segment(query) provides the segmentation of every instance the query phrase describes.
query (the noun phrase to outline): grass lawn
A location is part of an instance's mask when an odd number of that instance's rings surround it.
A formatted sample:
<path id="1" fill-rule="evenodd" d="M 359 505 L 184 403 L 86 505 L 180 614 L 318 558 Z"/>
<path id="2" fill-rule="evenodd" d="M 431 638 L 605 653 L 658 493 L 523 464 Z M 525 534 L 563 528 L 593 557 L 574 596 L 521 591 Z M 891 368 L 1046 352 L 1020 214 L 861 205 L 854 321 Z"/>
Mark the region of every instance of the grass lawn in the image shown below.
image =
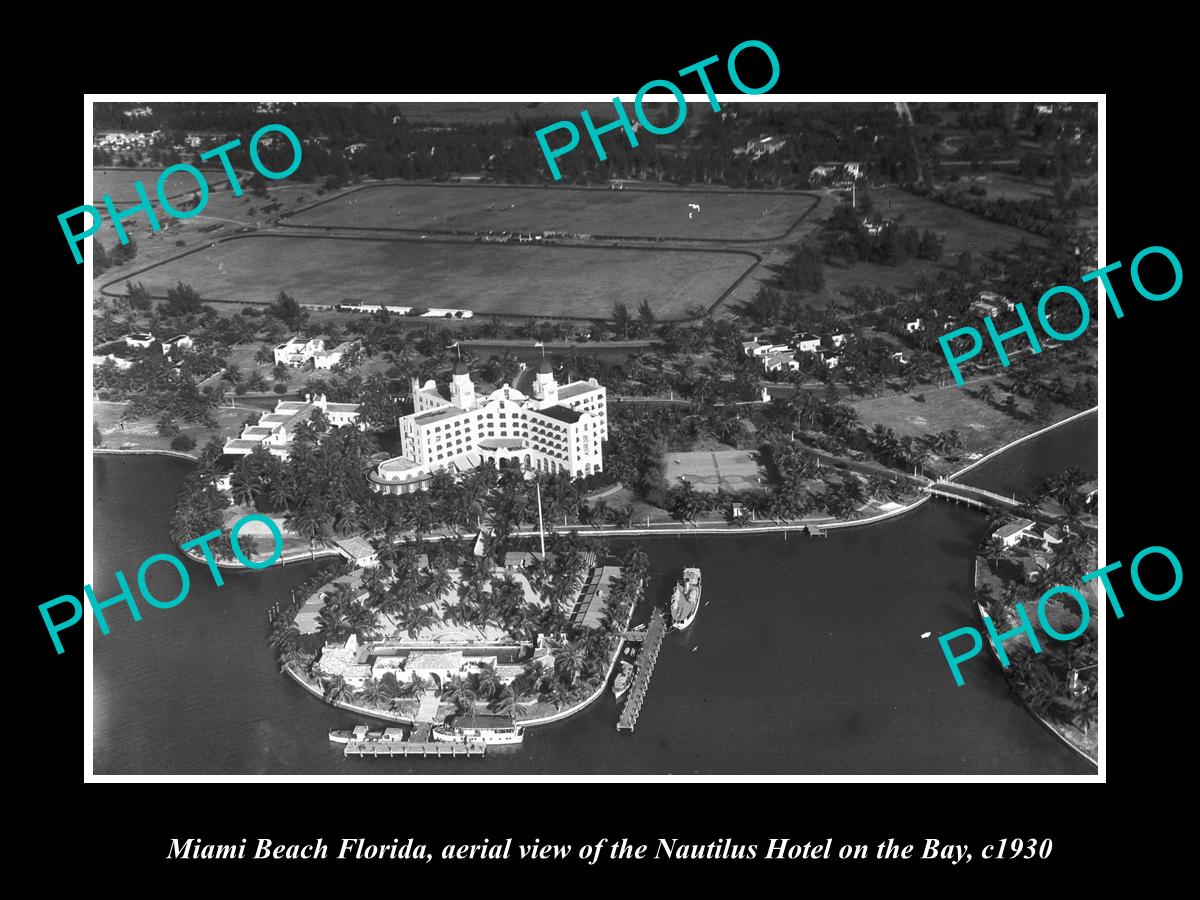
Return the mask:
<path id="1" fill-rule="evenodd" d="M 885 289 L 895 291 L 913 285 L 921 273 L 932 276 L 937 270 L 954 267 L 958 253 L 968 250 L 977 258 L 993 250 L 1011 248 L 1023 238 L 1032 245 L 1044 244 L 1044 239 L 1039 236 L 892 188 L 871 188 L 872 214 L 899 220 L 902 225 L 915 227 L 920 231 L 928 229 L 944 237 L 943 259 L 937 263 L 914 258 L 896 266 L 861 262 L 848 267 L 825 265 L 825 287 L 820 293 L 807 298 L 807 304 L 844 304 L 845 292 L 856 286 Z"/>
<path id="2" fill-rule="evenodd" d="M 730 491 L 759 487 L 764 472 L 749 451 L 728 449 L 711 451 L 670 452 L 666 454 L 666 479 L 669 485 L 678 485 L 680 476 L 684 477 L 696 491 L 714 493 L 720 488 Z"/>
<path id="3" fill-rule="evenodd" d="M 858 412 L 863 425 L 869 429 L 877 424 L 893 429 L 898 436 L 920 436 L 956 428 L 964 442 L 963 452 L 987 452 L 1078 411 L 1054 404 L 1049 422 L 1016 419 L 979 399 L 973 398 L 961 387 L 951 385 L 943 388 L 917 388 L 910 394 L 891 395 L 857 400 L 842 400 Z M 1023 413 L 1032 415 L 1032 403 L 1026 399 L 1017 397 L 1017 408 Z M 1002 400 L 1006 393 L 997 386 L 997 399 Z M 971 390 L 978 390 L 984 382 L 967 385 Z M 926 402 L 917 402 L 914 397 L 923 393 Z"/>
<path id="4" fill-rule="evenodd" d="M 321 202 L 285 220 L 285 224 L 312 226 L 387 229 L 449 229 L 474 232 L 501 231 L 538 233 L 549 231 L 603 235 L 725 240 L 767 240 L 782 237 L 794 223 L 817 203 L 815 197 L 792 192 L 763 192 L 664 187 L 644 190 L 633 188 L 615 191 L 607 188 L 513 187 L 412 184 L 367 186 Z M 700 206 L 699 212 L 688 207 L 692 203 Z"/>
<path id="5" fill-rule="evenodd" d="M 123 293 L 125 279 L 133 278 L 159 297 L 179 280 L 192 285 L 208 299 L 270 302 L 282 288 L 302 303 L 331 304 L 350 297 L 378 303 L 472 309 L 475 313 L 531 316 L 606 317 L 618 300 L 633 310 L 646 297 L 660 319 L 680 318 L 691 305 L 711 305 L 755 260 L 744 252 L 502 245 L 449 241 L 266 235 L 227 241 L 169 261 L 140 274 L 126 272 L 108 290 Z"/>
<path id="6" fill-rule="evenodd" d="M 256 542 L 255 552 L 246 555 L 256 561 L 266 560 L 275 546 L 275 541 L 267 525 L 259 521 L 252 521 L 244 525 L 238 535 L 252 535 Z M 309 540 L 287 530 L 283 525 L 284 516 L 280 514 L 269 514 L 278 526 L 283 536 L 283 553 L 308 552 L 311 548 Z M 247 515 L 258 514 L 257 510 L 247 506 L 236 504 L 223 510 L 224 527 L 229 528 L 238 520 Z M 319 541 L 316 549 L 321 549 L 323 545 Z"/>
<path id="7" fill-rule="evenodd" d="M 1023 238 L 1032 245 L 1045 245 L 1045 239 L 1038 235 L 911 194 L 897 188 L 872 188 L 869 193 L 874 204 L 872 214 L 899 220 L 905 227 L 912 226 L 920 231 L 927 228 L 945 237 L 944 257 L 952 257 L 965 250 L 969 250 L 977 256 L 998 248 L 1007 248 L 1015 245 Z"/>
<path id="8" fill-rule="evenodd" d="M 93 170 L 93 204 L 103 209 L 103 196 L 108 193 L 119 210 L 123 209 L 125 204 L 133 204 L 140 201 L 133 183 L 140 181 L 149 197 L 158 205 L 156 189 L 157 180 L 165 168 L 98 168 Z M 187 171 L 175 171 L 168 179 L 164 188 L 165 194 L 169 199 L 188 195 L 199 188 L 195 180 Z M 228 182 L 223 170 L 219 166 L 215 169 L 202 169 L 210 186 L 215 185 L 226 186 Z"/>
<path id="9" fill-rule="evenodd" d="M 94 169 L 94 204 L 103 210 L 102 194 L 108 191 L 117 209 L 124 210 L 139 202 L 132 183 L 141 180 L 153 204 L 161 227 L 157 233 L 152 230 L 143 212 L 124 222 L 127 233 L 137 241 L 138 253 L 133 263 L 107 271 L 97 281 L 104 284 L 123 271 L 133 271 L 183 252 L 175 243 L 182 240 L 185 248 L 193 248 L 233 233 L 237 227 L 253 227 L 264 221 L 263 207 L 279 202 L 281 207 L 274 214 L 302 206 L 315 200 L 318 185 L 283 180 L 269 185 L 267 198 L 255 197 L 247 192 L 235 198 L 223 170 L 204 170 L 210 186 L 209 201 L 201 214 L 184 220 L 177 219 L 162 211 L 155 192 L 155 182 L 162 169 Z M 176 173 L 167 182 L 168 197 L 188 196 L 195 188 L 195 181 L 185 173 Z M 91 240 L 99 239 L 109 251 L 119 242 L 105 211 L 103 227 Z M 239 174 L 239 180 L 245 185 L 250 174 Z M 200 229 L 220 226 L 206 233 Z"/>
<path id="10" fill-rule="evenodd" d="M 121 416 L 127 405 L 122 402 L 92 401 L 93 415 L 103 437 L 103 448 L 115 449 L 170 450 L 172 438 L 158 436 L 156 421 L 148 419 L 126 421 L 121 429 Z M 243 422 L 254 411 L 244 408 L 220 407 L 212 411 L 219 425 L 216 431 L 199 425 L 180 423 L 182 433 L 191 436 L 196 442 L 196 447 L 187 453 L 195 458 L 214 433 L 224 440 L 241 432 Z"/>

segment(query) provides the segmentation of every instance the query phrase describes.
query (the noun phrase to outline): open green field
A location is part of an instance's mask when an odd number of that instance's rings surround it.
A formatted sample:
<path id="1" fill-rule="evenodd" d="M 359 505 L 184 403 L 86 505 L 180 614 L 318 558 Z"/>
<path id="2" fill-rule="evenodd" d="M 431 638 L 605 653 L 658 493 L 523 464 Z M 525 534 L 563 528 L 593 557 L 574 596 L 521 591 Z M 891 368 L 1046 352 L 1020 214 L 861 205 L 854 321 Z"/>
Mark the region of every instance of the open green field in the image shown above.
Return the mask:
<path id="1" fill-rule="evenodd" d="M 105 194 L 109 194 L 118 209 L 122 209 L 124 204 L 138 203 L 138 196 L 133 183 L 140 181 L 151 200 L 156 200 L 156 181 L 165 169 L 97 168 L 93 170 L 93 204 L 100 205 Z M 196 180 L 184 171 L 176 171 L 168 179 L 164 188 L 167 198 L 188 195 L 197 189 Z M 211 189 L 214 185 L 222 189 L 228 189 L 228 179 L 223 171 L 219 168 L 214 170 L 202 169 Z"/>
<path id="2" fill-rule="evenodd" d="M 825 265 L 825 288 L 819 293 L 806 298 L 807 305 L 846 305 L 846 291 L 857 286 L 895 291 L 912 286 L 921 274 L 932 275 L 941 268 L 954 267 L 958 253 L 968 250 L 977 258 L 995 249 L 1006 249 L 1015 246 L 1022 238 L 1032 245 L 1044 245 L 1045 239 L 1040 236 L 893 188 L 870 188 L 870 196 L 873 202 L 872 214 L 899 220 L 905 227 L 912 226 L 921 231 L 927 228 L 944 237 L 943 259 L 936 263 L 914 257 L 895 267 L 865 262 L 846 267 L 829 264 Z"/>
<path id="3" fill-rule="evenodd" d="M 352 297 L 371 303 L 471 309 L 476 313 L 525 316 L 608 317 L 615 302 L 625 302 L 632 312 L 645 297 L 660 319 L 679 318 L 693 305 L 710 306 L 756 259 L 744 252 L 586 247 L 494 245 L 475 242 L 370 238 L 260 235 L 226 241 L 166 262 L 141 273 L 125 272 L 120 280 L 106 283 L 108 292 L 124 293 L 126 278 L 141 282 L 157 297 L 180 281 L 194 286 L 206 299 L 269 302 L 283 289 L 302 303 L 333 304 Z"/>
<path id="4" fill-rule="evenodd" d="M 869 429 L 877 424 L 893 429 L 898 436 L 918 437 L 954 429 L 963 437 L 964 452 L 993 450 L 1043 426 L 1046 422 L 1017 420 L 980 399 L 972 397 L 961 387 L 952 384 L 945 387 L 918 389 L 908 395 L 888 395 L 875 398 L 844 401 L 859 413 L 861 423 Z M 1057 421 L 1077 411 L 1054 403 L 1049 421 Z M 1028 399 L 1017 397 L 1017 408 L 1025 414 L 1032 413 L 1032 405 Z M 967 387 L 974 391 L 980 389 L 985 382 L 999 380 L 1000 376 L 970 382 Z M 918 402 L 912 398 L 923 393 L 926 402 Z M 1003 399 L 1005 392 L 997 385 L 998 396 Z"/>
<path id="5" fill-rule="evenodd" d="M 122 416 L 128 404 L 122 402 L 93 401 L 92 405 L 94 421 L 99 426 L 105 448 L 116 449 L 169 450 L 172 439 L 158 435 L 156 421 L 140 419 L 125 422 L 122 429 Z M 234 408 L 223 406 L 211 410 L 219 425 L 215 430 L 194 424 L 180 423 L 181 432 L 194 438 L 196 446 L 190 453 L 195 457 L 214 434 L 223 440 L 241 433 L 242 425 L 247 417 L 256 411 L 243 406 Z"/>
<path id="6" fill-rule="evenodd" d="M 952 257 L 966 249 L 977 255 L 996 249 L 1013 247 L 1024 238 L 1030 245 L 1041 246 L 1046 240 L 1038 235 L 911 194 L 896 188 L 871 188 L 870 195 L 874 205 L 872 212 L 883 217 L 900 220 L 904 226 L 911 226 L 921 230 L 928 229 L 945 236 L 944 257 Z"/>
<path id="7" fill-rule="evenodd" d="M 627 237 L 676 238 L 703 240 L 768 240 L 783 236 L 816 202 L 816 198 L 805 194 L 686 189 L 625 190 L 441 185 L 375 185 L 348 192 L 299 212 L 283 221 L 287 225 L 336 228 L 531 232 L 537 234 L 547 231 Z M 698 212 L 688 204 L 700 205 Z"/>

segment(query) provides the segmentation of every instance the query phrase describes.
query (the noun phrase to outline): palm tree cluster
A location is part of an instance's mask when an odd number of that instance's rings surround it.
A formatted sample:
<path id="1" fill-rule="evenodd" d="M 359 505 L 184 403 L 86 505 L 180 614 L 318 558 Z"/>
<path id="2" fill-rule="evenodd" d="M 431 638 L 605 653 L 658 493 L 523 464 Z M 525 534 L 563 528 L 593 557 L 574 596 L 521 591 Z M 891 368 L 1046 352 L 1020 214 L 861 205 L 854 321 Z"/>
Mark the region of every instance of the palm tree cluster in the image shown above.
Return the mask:
<path id="1" fill-rule="evenodd" d="M 1030 648 L 1021 645 L 1009 651 L 1010 663 L 1006 673 L 1010 686 L 1032 711 L 1054 722 L 1087 729 L 1096 722 L 1098 710 L 1098 642 L 1094 616 L 1086 632 L 1075 640 L 1044 642 L 1042 653 L 1034 654 Z"/>
<path id="2" fill-rule="evenodd" d="M 425 683 L 418 677 L 402 685 L 390 672 L 355 691 L 338 676 L 324 680 L 324 695 L 331 702 L 354 702 L 395 711 L 430 688 L 462 712 L 473 712 L 480 701 L 502 714 L 516 714 L 519 701 L 547 701 L 562 707 L 597 688 L 634 605 L 639 600 L 649 561 L 637 546 L 622 557 L 623 573 L 611 582 L 599 628 L 573 627 L 568 616 L 586 571 L 586 552 L 603 553 L 604 546 L 573 534 L 557 536 L 546 559 L 535 559 L 526 576 L 545 601 L 541 604 L 525 602 L 524 589 L 510 573 L 497 574 L 490 558 L 478 558 L 443 541 L 436 546 L 406 545 L 381 552 L 387 567 L 369 572 L 357 588 L 346 581 L 335 582 L 319 615 L 317 628 L 322 640 L 336 645 L 355 632 L 364 641 L 378 640 L 380 613 L 390 616 L 412 639 L 436 625 L 499 626 L 515 641 L 531 644 L 538 634 L 556 635 L 549 663 L 531 663 L 511 685 L 501 685 L 494 668 L 485 665 L 466 676 Z M 342 566 L 308 580 L 296 593 L 296 602 L 281 611 L 272 628 L 270 643 L 279 653 L 281 667 L 311 674 L 314 655 L 292 623 L 297 606 Z M 452 568 L 461 574 L 452 603 L 445 603 L 453 585 Z"/>
<path id="3" fill-rule="evenodd" d="M 296 426 L 292 451 L 285 462 L 261 447 L 240 458 L 231 472 L 231 489 L 235 502 L 266 512 L 282 513 L 286 528 L 312 541 L 331 535 L 347 536 L 371 527 L 380 528 L 384 523 L 364 475 L 372 464 L 371 456 L 376 450 L 373 437 L 353 426 L 329 427 L 318 410 L 309 420 Z"/>
<path id="4" fill-rule="evenodd" d="M 593 629 L 566 629 L 542 632 L 560 635 L 553 642 L 553 651 L 548 660 L 539 660 L 527 665 L 524 672 L 510 683 L 509 690 L 516 701 L 551 702 L 557 710 L 579 701 L 596 690 L 605 675 L 633 607 L 641 598 L 648 567 L 648 558 L 636 544 L 621 559 L 622 574 L 611 582 L 600 627 Z M 569 550 L 558 558 L 562 568 L 569 573 L 573 565 L 569 560 Z"/>
<path id="5" fill-rule="evenodd" d="M 216 427 L 216 421 L 212 414 L 213 398 L 199 391 L 196 385 L 196 377 L 204 377 L 206 356 L 201 355 L 194 360 L 188 355 L 177 369 L 171 358 L 162 354 L 155 344 L 140 353 L 128 369 L 119 369 L 111 359 L 94 369 L 95 386 L 103 399 L 129 401 L 122 418 L 127 419 L 149 418 L 172 423 L 176 421 L 199 423 L 209 427 Z M 173 436 L 168 429 L 166 436 Z"/>

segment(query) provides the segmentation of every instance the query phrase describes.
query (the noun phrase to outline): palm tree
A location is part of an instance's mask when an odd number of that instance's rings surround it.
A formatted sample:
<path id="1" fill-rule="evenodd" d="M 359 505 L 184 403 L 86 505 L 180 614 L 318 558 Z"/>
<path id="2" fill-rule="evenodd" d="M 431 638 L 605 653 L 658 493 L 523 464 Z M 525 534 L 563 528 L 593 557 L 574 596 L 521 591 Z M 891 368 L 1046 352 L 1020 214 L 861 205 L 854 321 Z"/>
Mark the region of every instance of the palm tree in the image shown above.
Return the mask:
<path id="1" fill-rule="evenodd" d="M 455 676 L 450 679 L 442 686 L 441 695 L 443 699 L 447 699 L 454 703 L 459 713 L 469 711 L 472 716 L 474 715 L 477 695 L 462 678 Z"/>
<path id="2" fill-rule="evenodd" d="M 380 706 L 388 699 L 387 690 L 380 681 L 374 678 L 368 678 L 356 695 L 358 699 L 365 701 L 368 705 L 375 706 Z"/>
<path id="3" fill-rule="evenodd" d="M 338 642 L 346 640 L 349 633 L 350 627 L 341 607 L 332 605 L 327 601 L 318 614 L 317 625 L 318 631 L 325 635 L 327 640 Z"/>
<path id="4" fill-rule="evenodd" d="M 493 699 L 488 708 L 502 716 L 515 717 L 520 710 L 518 703 L 517 697 L 511 685 L 506 685 L 500 693 Z"/>
<path id="5" fill-rule="evenodd" d="M 298 638 L 299 632 L 294 623 L 286 618 L 281 616 L 275 620 L 269 640 L 270 647 L 281 652 L 291 646 L 295 645 Z"/>
<path id="6" fill-rule="evenodd" d="M 407 611 L 402 615 L 401 622 L 409 637 L 415 639 L 423 630 L 432 628 L 440 622 L 428 606 L 420 606 Z"/>
<path id="7" fill-rule="evenodd" d="M 280 656 L 280 673 L 286 671 L 289 667 L 298 668 L 302 670 L 307 669 L 313 658 L 311 655 L 303 652 L 296 646 L 289 646 L 284 648 Z"/>
<path id="8" fill-rule="evenodd" d="M 624 303 L 615 303 L 613 308 L 611 320 L 613 330 L 622 334 L 624 340 L 628 340 L 630 327 L 632 326 L 633 321 L 628 309 Z"/>
<path id="9" fill-rule="evenodd" d="M 267 344 L 263 344 L 256 353 L 254 358 L 256 363 L 263 364 L 268 364 L 273 362 L 274 357 L 272 347 Z"/>
<path id="10" fill-rule="evenodd" d="M 584 645 L 580 642 L 569 642 L 557 647 L 554 653 L 556 670 L 560 676 L 564 675 L 568 676 L 572 685 L 577 681 L 578 677 L 588 661 L 588 656 Z"/>
<path id="11" fill-rule="evenodd" d="M 475 679 L 475 688 L 479 696 L 490 699 L 494 697 L 502 686 L 496 674 L 495 667 L 489 663 L 480 667 Z"/>
<path id="12" fill-rule="evenodd" d="M 351 702 L 354 698 L 354 693 L 352 688 L 347 684 L 342 676 L 338 675 L 325 681 L 324 688 L 324 699 L 331 704 L 336 704 L 339 702 Z"/>

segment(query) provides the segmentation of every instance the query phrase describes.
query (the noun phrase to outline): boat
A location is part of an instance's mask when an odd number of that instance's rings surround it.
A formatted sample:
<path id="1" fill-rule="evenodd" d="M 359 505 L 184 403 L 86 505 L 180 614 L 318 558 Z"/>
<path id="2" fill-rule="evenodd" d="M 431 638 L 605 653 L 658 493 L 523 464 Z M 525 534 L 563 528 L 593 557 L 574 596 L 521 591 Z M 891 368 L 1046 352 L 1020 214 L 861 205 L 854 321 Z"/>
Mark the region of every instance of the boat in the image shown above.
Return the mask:
<path id="1" fill-rule="evenodd" d="M 684 568 L 682 580 L 675 587 L 670 606 L 672 624 L 675 629 L 685 629 L 692 623 L 700 606 L 701 590 L 701 572 L 698 567 Z"/>
<path id="2" fill-rule="evenodd" d="M 624 695 L 628 690 L 632 683 L 636 672 L 636 667 L 631 663 L 627 661 L 622 661 L 620 670 L 614 679 L 611 690 L 612 689 L 614 696 L 618 699 Z"/>
<path id="3" fill-rule="evenodd" d="M 371 731 L 364 724 L 348 730 L 340 730 L 330 729 L 327 736 L 331 742 L 344 744 L 353 741 L 357 742 L 372 741 L 404 741 L 403 729 L 392 727 L 379 731 Z"/>
<path id="4" fill-rule="evenodd" d="M 520 744 L 523 740 L 524 728 L 515 724 L 512 717 L 485 715 L 476 716 L 456 716 L 432 730 L 432 737 L 434 741 L 476 744 Z"/>

